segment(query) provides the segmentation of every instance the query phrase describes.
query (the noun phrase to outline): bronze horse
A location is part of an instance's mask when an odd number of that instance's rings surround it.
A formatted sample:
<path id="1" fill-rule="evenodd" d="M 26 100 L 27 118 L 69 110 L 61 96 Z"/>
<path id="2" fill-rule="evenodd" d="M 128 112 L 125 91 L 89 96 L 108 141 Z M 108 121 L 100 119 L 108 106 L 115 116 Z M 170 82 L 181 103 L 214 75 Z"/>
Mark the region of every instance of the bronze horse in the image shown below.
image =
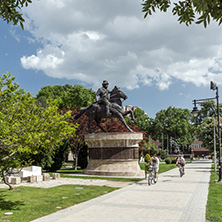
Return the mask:
<path id="1" fill-rule="evenodd" d="M 125 120 L 124 117 L 125 116 L 129 114 L 131 115 L 131 122 L 134 122 L 134 115 L 132 110 L 125 111 L 122 105 L 122 98 L 123 100 L 127 99 L 127 95 L 119 88 L 115 86 L 113 90 L 111 91 L 110 98 L 109 103 L 110 101 L 110 108 L 111 116 L 107 116 L 106 114 L 105 105 L 101 103 L 101 104 L 96 102 L 86 107 L 81 108 L 79 112 L 75 115 L 70 118 L 74 119 L 78 119 L 81 115 L 85 113 L 88 117 L 88 128 L 90 133 L 94 133 L 91 126 L 91 122 L 94 120 L 96 121 L 97 125 L 103 132 L 108 132 L 101 125 L 101 119 L 104 118 L 118 118 L 124 125 L 128 130 L 130 132 L 134 132 L 130 129 Z"/>

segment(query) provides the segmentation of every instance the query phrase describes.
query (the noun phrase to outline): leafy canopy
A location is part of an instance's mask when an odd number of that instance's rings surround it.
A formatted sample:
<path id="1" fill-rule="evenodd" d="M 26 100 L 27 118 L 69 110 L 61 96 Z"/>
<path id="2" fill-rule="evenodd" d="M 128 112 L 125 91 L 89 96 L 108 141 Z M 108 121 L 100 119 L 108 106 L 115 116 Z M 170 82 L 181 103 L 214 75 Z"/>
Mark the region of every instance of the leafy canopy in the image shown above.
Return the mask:
<path id="1" fill-rule="evenodd" d="M 28 4 L 32 3 L 32 0 L 0 0 L 0 18 L 7 22 L 7 23 L 12 22 L 13 22 L 13 25 L 17 25 L 19 23 L 23 30 L 24 28 L 23 24 L 25 20 L 24 19 L 22 14 L 20 11 L 23 7 L 27 7 L 28 5 Z"/>
<path id="2" fill-rule="evenodd" d="M 178 22 L 180 23 L 184 23 L 188 26 L 192 24 L 194 21 L 197 25 L 203 23 L 205 29 L 210 22 L 211 19 L 217 22 L 218 22 L 219 26 L 222 22 L 222 1 L 220 0 L 185 0 L 181 1 L 159 0 L 143 0 L 142 6 L 142 12 L 144 12 L 144 18 L 145 18 L 149 15 L 150 15 L 158 9 L 162 12 L 167 12 L 168 8 L 172 8 L 172 14 L 178 16 Z"/>
<path id="3" fill-rule="evenodd" d="M 42 100 L 43 97 L 47 100 L 51 98 L 53 99 L 57 99 L 58 101 L 58 106 L 60 109 L 64 108 L 66 109 L 72 107 L 84 107 L 89 105 L 94 102 L 95 98 L 95 92 L 91 89 L 84 88 L 82 85 L 76 85 L 72 86 L 72 85 L 67 84 L 63 86 L 62 85 L 48 86 L 41 88 L 36 96 L 38 100 Z"/>
<path id="4" fill-rule="evenodd" d="M 189 110 L 188 109 L 184 109 L 172 107 L 171 106 L 164 110 L 159 111 L 161 112 L 156 113 L 156 117 L 154 121 L 153 119 L 152 126 L 152 138 L 158 139 L 160 140 L 162 139 L 162 135 L 168 135 L 170 139 L 171 136 L 172 137 L 177 140 L 177 142 L 183 145 L 191 144 L 194 140 L 193 133 L 193 126 L 191 122 L 191 115 Z"/>
<path id="5" fill-rule="evenodd" d="M 218 130 L 217 111 L 215 101 L 209 100 L 210 101 L 205 101 L 200 104 L 201 108 L 199 112 L 197 117 L 193 119 L 195 128 L 195 135 L 199 140 L 203 141 L 203 143 L 204 147 L 212 151 L 214 150 L 214 126 L 215 128 L 216 146 L 218 150 Z M 219 105 L 220 125 L 222 122 L 221 116 L 222 114 L 222 104 L 219 104 Z"/>
<path id="6" fill-rule="evenodd" d="M 24 90 L 19 88 L 19 84 L 15 82 L 15 77 L 12 77 L 10 73 L 1 75 L 0 80 L 0 156 L 0 172 L 7 172 L 11 166 L 11 168 L 31 163 L 31 159 L 26 161 L 26 163 L 23 162 L 23 155 L 28 156 L 31 154 L 36 154 L 39 152 L 49 151 L 53 153 L 56 146 L 60 145 L 64 139 L 74 135 L 76 128 L 73 124 L 69 124 L 67 120 L 71 115 L 71 111 L 64 114 L 60 114 L 57 107 L 54 105 L 53 101 L 48 102 L 47 107 L 45 108 L 37 104 L 35 99 L 30 93 L 26 93 Z"/>
<path id="7" fill-rule="evenodd" d="M 150 123 L 150 119 L 146 113 L 141 108 L 137 108 L 134 112 L 135 122 L 134 120 L 134 125 L 139 127 L 140 129 L 144 131 L 148 131 L 149 129 Z"/>

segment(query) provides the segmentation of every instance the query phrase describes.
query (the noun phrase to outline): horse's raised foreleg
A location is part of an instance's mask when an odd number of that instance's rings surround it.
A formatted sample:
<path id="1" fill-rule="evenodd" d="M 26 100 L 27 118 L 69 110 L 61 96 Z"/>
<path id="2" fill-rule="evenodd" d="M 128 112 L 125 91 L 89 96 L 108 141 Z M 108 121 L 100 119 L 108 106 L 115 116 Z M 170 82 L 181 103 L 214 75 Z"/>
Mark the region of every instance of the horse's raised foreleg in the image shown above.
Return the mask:
<path id="1" fill-rule="evenodd" d="M 135 120 L 134 113 L 132 110 L 130 110 L 126 111 L 123 115 L 124 116 L 128 115 L 129 113 L 131 117 L 131 121 L 129 122 L 134 123 Z"/>
<path id="2" fill-rule="evenodd" d="M 132 128 L 131 130 L 130 128 L 127 124 L 122 114 L 118 113 L 116 113 L 116 117 L 120 120 L 129 131 L 129 132 L 133 132 Z"/>
<path id="3" fill-rule="evenodd" d="M 103 132 L 107 133 L 107 129 L 106 131 L 101 125 L 101 118 L 96 118 L 95 120 L 97 124 L 97 125 Z"/>

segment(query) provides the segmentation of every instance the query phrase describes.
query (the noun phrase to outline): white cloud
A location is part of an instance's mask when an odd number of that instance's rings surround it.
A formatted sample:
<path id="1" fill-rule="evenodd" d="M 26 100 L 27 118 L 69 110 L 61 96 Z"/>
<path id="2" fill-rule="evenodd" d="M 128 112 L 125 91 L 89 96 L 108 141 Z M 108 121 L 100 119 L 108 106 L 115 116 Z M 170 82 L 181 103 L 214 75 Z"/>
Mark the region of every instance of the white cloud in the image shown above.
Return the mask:
<path id="1" fill-rule="evenodd" d="M 103 0 L 85 0 L 81 1 L 73 0 L 47 0 L 34 2 L 23 11 L 27 17 L 25 27 L 25 29 L 31 32 L 34 39 L 42 44 L 42 48 L 37 50 L 35 55 L 23 56 L 20 61 L 25 69 L 43 70 L 46 75 L 57 78 L 77 79 L 87 83 L 91 83 L 95 87 L 100 86 L 103 79 L 108 79 L 112 85 L 116 85 L 130 89 L 139 88 L 140 85 L 150 85 L 155 84 L 161 90 L 167 90 L 176 78 L 187 83 L 194 83 L 196 86 L 207 85 L 211 79 L 217 81 L 218 84 L 222 84 L 222 34 L 219 27 L 212 23 L 206 30 L 200 25 L 194 25 L 190 27 L 178 24 L 175 17 L 169 14 L 164 14 L 156 13 L 151 17 L 144 20 L 140 2 L 128 0 L 117 1 L 119 0 L 107 1 L 105 5 Z"/>
<path id="2" fill-rule="evenodd" d="M 20 37 L 13 28 L 12 30 L 11 28 L 10 32 L 11 36 L 18 42 L 20 42 Z"/>

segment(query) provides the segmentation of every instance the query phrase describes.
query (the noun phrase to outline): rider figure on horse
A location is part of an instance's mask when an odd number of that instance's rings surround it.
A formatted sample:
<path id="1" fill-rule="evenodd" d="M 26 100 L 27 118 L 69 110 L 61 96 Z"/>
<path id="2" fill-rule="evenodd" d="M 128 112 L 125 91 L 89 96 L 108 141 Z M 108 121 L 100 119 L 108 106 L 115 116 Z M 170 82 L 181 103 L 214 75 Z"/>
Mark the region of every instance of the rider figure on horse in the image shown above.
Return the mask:
<path id="1" fill-rule="evenodd" d="M 110 104 L 108 96 L 108 95 L 112 92 L 108 90 L 108 86 L 109 84 L 107 80 L 104 80 L 102 84 L 102 87 L 98 89 L 95 97 L 95 101 L 99 103 L 103 103 L 105 105 L 106 109 L 106 115 L 109 116 L 111 115 L 110 110 Z M 100 97 L 100 100 L 98 100 L 98 97 Z"/>

